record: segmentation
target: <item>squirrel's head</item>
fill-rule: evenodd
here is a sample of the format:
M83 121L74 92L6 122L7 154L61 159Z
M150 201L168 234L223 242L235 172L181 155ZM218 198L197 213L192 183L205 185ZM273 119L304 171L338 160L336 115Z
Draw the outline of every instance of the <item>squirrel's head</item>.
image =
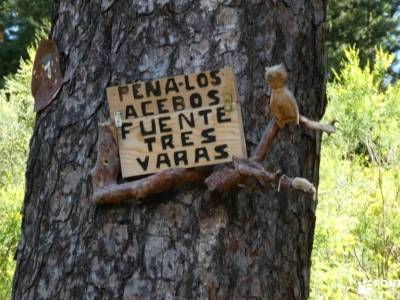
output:
M271 67L266 67L265 70L265 79L268 84L274 89L282 88L287 82L288 78L288 74L287 73L284 65L283 64L279 64Z

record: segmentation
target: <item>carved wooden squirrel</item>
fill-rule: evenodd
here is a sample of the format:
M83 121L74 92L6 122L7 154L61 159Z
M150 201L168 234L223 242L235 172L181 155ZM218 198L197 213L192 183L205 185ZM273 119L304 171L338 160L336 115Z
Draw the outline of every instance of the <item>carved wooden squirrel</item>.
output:
M285 127L286 124L291 123L299 124L299 111L297 103L293 95L287 86L288 76L285 68L283 64L282 64L267 68L266 67L265 79L267 83L271 86L272 90L270 105L272 114L275 118L279 127L281 128Z
M298 106L295 98L287 86L288 75L283 64L265 68L265 81L271 86L272 90L271 98L270 102L271 112L277 123L280 128L284 127L289 123L293 123L297 125L301 122L305 126L310 129L324 131L328 133L332 133L336 131L335 127L329 124L325 124L315 121L313 121L299 114Z

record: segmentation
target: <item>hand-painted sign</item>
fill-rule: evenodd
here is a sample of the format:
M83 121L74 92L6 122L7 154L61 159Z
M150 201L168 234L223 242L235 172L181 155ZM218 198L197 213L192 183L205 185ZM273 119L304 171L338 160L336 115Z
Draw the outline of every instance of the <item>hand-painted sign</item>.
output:
M228 162L232 161L232 156L246 157L246 150L241 115L240 105L234 73L230 67L218 70L203 72L195 74L170 77L152 81L109 87L107 93L111 116L118 129L118 140L122 173L123 177L127 177L155 173L162 170L175 167L187 168Z

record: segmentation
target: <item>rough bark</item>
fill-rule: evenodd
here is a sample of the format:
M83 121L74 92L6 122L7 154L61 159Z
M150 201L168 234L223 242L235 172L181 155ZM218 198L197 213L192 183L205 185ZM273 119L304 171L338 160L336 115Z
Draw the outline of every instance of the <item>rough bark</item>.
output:
M325 0L275 1L205 0L199 1L171 0L127 1L123 0L77 1L55 0L51 37L59 47L64 78L64 84L58 96L50 106L37 115L27 168L27 182L23 213L22 236L16 256L17 262L13 293L13 299L307 299L309 291L310 260L315 219L315 203L310 196L283 190L278 193L274 187L256 187L251 191L239 188L228 193L208 192L204 185L189 185L147 200L144 204L130 203L125 205L100 207L93 205L89 171L95 165L98 124L109 119L105 91L108 85L149 79L233 65L238 78L247 144L251 154L268 122L264 115L264 108L270 92L264 80L264 67L282 62L288 67L290 88L295 94L302 115L312 119L320 119L325 109L324 78ZM303 176L318 185L320 133L299 127L290 126L279 132L264 166L270 171L279 170L291 177Z

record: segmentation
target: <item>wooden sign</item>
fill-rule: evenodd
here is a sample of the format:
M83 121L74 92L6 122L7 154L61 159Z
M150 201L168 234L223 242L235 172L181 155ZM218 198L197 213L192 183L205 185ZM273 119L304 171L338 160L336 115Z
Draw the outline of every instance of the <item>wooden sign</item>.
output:
M217 70L188 75L184 75L145 82L140 82L107 88L107 95L112 119L118 129L118 141L122 173L123 177L128 177L155 173L165 169L177 167L188 168L228 162L232 161L232 156L246 157L246 152L238 93L234 73L231 67Z

